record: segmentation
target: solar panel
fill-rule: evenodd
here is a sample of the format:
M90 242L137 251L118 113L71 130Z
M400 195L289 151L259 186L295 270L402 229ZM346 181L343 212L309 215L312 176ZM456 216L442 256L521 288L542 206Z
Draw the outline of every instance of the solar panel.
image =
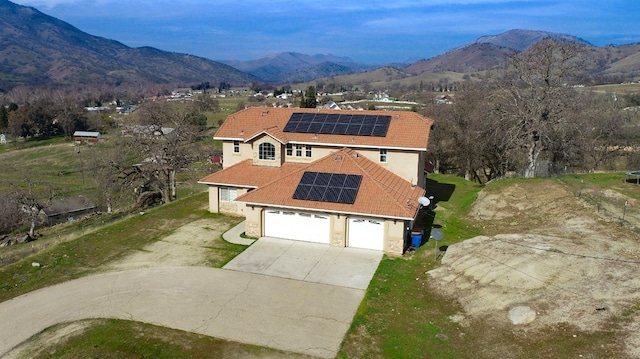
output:
M386 137L391 120L391 116L387 115L371 115L347 114L307 113L293 112L283 130L285 132L327 134L369 136Z
M313 185L317 176L318 172L305 171L299 183L300 184L309 185Z
M305 171L293 195L294 199L308 200L325 202L351 204L355 202L362 179L362 175L342 174L323 172Z

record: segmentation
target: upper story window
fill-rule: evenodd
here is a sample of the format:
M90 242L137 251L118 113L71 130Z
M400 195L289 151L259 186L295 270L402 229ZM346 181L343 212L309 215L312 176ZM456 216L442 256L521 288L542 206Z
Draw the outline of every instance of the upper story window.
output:
M312 157L312 146L310 145L306 145L305 154L306 157Z
M379 153L380 157L380 162L387 162L387 149L380 149Z
M296 156L301 157L302 155L302 147L304 147L300 144L297 144L296 147Z
M262 160L275 160L275 147L273 144L269 143L261 143L259 146L259 159Z
M239 153L240 151L240 144L238 140L234 140L233 143L233 152L235 153Z
M286 155L288 156L292 156L293 154L293 145L291 143L287 143L286 146Z

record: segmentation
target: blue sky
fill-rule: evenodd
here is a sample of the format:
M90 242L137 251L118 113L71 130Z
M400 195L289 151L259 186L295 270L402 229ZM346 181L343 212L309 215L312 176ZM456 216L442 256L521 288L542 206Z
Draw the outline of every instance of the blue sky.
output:
M119 41L131 47L150 46L164 50L191 54L217 60L250 60L278 52L288 51L309 54L329 54L348 57L360 62L375 64L430 58L473 41L482 35L495 35L511 29L545 30L573 35L599 46L610 44L624 44L640 42L640 0L523 0L519 1L497 0L370 0L366 1L332 0L100 0L11 0L16 3L34 7L47 14L67 22L87 33Z

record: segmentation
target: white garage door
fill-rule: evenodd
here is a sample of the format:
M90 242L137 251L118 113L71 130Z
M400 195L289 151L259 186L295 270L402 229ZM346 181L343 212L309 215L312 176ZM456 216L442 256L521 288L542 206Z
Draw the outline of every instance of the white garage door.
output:
M357 218L348 218L348 246L351 247L369 249L380 250L384 250L384 222L380 220L365 218Z
M320 243L330 243L330 221L328 216L274 209L268 209L265 213L265 236Z

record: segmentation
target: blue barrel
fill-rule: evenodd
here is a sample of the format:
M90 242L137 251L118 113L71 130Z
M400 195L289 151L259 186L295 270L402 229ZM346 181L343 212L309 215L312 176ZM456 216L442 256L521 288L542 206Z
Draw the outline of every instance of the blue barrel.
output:
M423 231L419 231L421 232L411 232L411 234L412 244L414 248L419 248L422 243Z

